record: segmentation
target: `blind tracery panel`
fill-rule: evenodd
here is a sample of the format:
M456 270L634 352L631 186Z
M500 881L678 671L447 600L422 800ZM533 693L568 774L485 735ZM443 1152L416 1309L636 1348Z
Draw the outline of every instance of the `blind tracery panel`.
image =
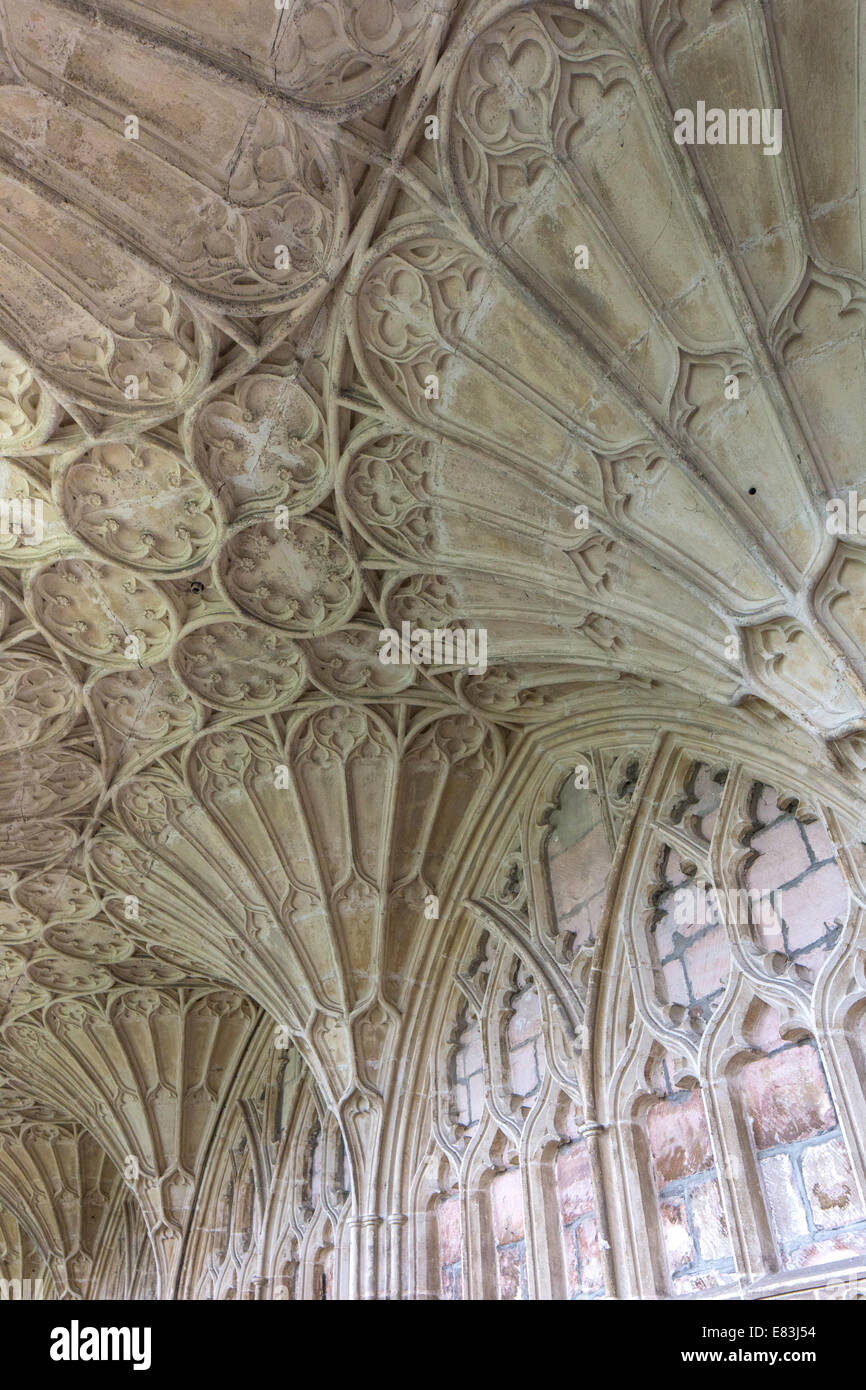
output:
M439 1298L718 1297L757 1283L768 1288L866 1256L860 1159L847 1130L851 1101L842 1112L834 1099L836 1056L827 1044L816 981L844 978L830 972L845 942L855 943L862 912L819 805L738 765L663 745L648 763L645 751L579 750L567 759L543 811L529 807L489 893L489 920L467 944L454 976L463 994L454 1007L448 1068L450 1177L437 1208ZM862 1002L848 1010L843 1031L856 1065ZM635 1249L623 1247L613 1270L609 1253L624 1229L643 1230ZM593 1013L590 965L603 984L601 1003ZM596 1093L592 1108L584 1098L589 1073ZM576 1011L577 1021L563 1028L563 1009Z

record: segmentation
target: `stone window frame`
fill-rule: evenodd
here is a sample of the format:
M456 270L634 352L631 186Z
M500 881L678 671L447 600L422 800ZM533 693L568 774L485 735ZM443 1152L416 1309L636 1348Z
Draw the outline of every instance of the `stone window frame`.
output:
M711 742L695 731L657 734L657 726L632 741L641 759L639 805L616 809L616 821L627 832L618 844L602 931L608 933L593 962L609 978L624 970L629 988L619 985L600 1000L588 1056L574 1069L559 1036L550 1051L551 1067L579 1091L588 1074L596 1094L594 1113L585 1123L595 1148L594 1181L601 1194L608 1242L617 1255L610 1258L608 1297L672 1297L660 1258L651 1256L646 1234L652 1212L632 1143L624 1141L635 1121L631 1107L647 1086L637 1054L659 1044L683 1050L682 1071L713 1096L707 1117L729 1227L751 1223L752 1235L740 1234L735 1263L743 1286L757 1291L824 1285L839 1277L836 1264L793 1277L774 1270L759 1215L741 1212L729 1198L733 1183L725 1176L741 1163L745 1137L731 1118L729 1065L746 1044L736 1024L761 989L772 998L781 990L785 1009L792 1015L804 1006L795 982L765 975L746 944L737 949L737 988L726 989L724 1008L702 1038L682 1039L672 1020L661 1018L646 997L647 954L638 950L642 925L634 922L632 910L653 812L656 820L674 774L699 762L730 768L710 845L700 846L708 882L737 885L732 855L744 852L735 832L745 827L734 816L736 778L759 780L803 798L823 820L849 883L860 884L819 990L823 1017L839 1017L840 1000L850 998L841 1012L850 1033L846 1010L866 1011L866 951L855 944L866 922L866 850L861 862L845 852L845 844L856 841L854 811L845 801L847 792L827 776L816 787L813 769L778 751L745 744L739 735ZM517 950L523 942L549 959L557 937L543 855L549 810L577 755L611 759L623 749L621 730L582 735L576 746L564 725L539 740L544 749L533 784L517 812L518 846L524 862L526 912L509 912L493 893L474 900ZM864 1142L851 1142L859 1117L860 1133L866 1135L866 1049L830 1022L824 1025L822 1043L833 1098L861 1189L866 1173ZM573 1037L580 1030L586 980L561 953L541 985L549 1014L561 1005ZM492 881L499 851L514 851L514 824L503 822L499 839L491 842L480 877ZM844 983L845 960L859 962L856 1001ZM530 1225L549 1226L540 1205L527 1214ZM539 1264L533 1283L540 1289L545 1275ZM664 833L682 834L682 827L665 823Z
M733 1114L736 1070L744 1057L755 1056L743 1032L743 1020L753 1002L762 997L776 1004L784 1002L783 1014L789 1025L803 1029L808 1021L808 997L812 990L790 969L783 978L767 971L760 955L746 935L736 942L729 932L733 963L740 968L729 975L723 1006L709 1022L702 1038L689 1037L673 1018L661 1016L645 989L637 1005L646 1031L645 1048L651 1038L680 1047L686 1055L683 1074L700 1087L707 1101L707 1117L729 1231L736 1236L735 1262L741 1286L758 1288L795 1282L796 1277L780 1269L769 1216L743 1116ZM788 793L789 779L772 780L750 759L732 763L732 773L725 785L716 830L700 864L703 875L724 895L739 884L738 866L749 852L743 843L748 798L756 781L777 787L780 798ZM639 951L640 920L635 896L627 897L636 880L634 874L628 887L619 886L621 908L632 943L632 979L647 978L649 962ZM819 1030L816 1040L848 1150L862 1194L864 1169L854 1164L851 1127L843 1121L838 1104L829 1029ZM635 853L646 859L648 845L671 832L658 815L643 814L634 829ZM641 1276L664 1289L664 1296L673 1296L656 1240L648 1243L651 1255ZM844 846L833 832L833 812L801 789L800 793L834 838L837 856L846 874ZM830 1281L845 1258L802 1274L799 1283ZM650 799L655 807L661 806L674 781L670 765ZM635 1183L618 1182L625 1204L635 1211ZM849 912L847 936L851 938L862 916L862 908ZM651 1225L654 1217L645 1198L644 1226ZM684 763L683 756L672 764L680 774ZM618 1104L619 1126L627 1123ZM685 751L685 758L698 752L693 748ZM840 941L847 933L843 923Z

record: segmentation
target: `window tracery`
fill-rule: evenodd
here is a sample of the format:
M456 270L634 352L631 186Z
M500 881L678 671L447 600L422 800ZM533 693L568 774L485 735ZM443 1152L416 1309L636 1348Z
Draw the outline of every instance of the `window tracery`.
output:
M544 1069L544 1042L542 1030L540 1000L534 981L527 973L521 962L517 959L512 979L515 989L510 998L510 1015L506 1024L506 1042L509 1079L512 1094L525 1103L539 1091Z
M727 939L715 893L701 877L697 866L688 860L684 863L676 848L664 843L659 852L657 874L652 895L653 909L648 928L648 936L654 960L654 987L658 1002L668 1010L672 1019L686 1018L690 1027L698 1032L703 1029L721 998L728 975L730 959Z
M468 1005L464 1004L458 1020L456 1041L452 1054L454 1112L459 1125L467 1132L474 1128L482 1116L485 1090L484 1061L480 1025L477 1019L468 1015Z
M440 1279L440 1297L446 1301L459 1301L463 1299L463 1258L462 1231L459 1193L441 1197L436 1206L436 1214Z
M751 911L756 940L766 953L779 953L813 980L825 954L835 946L848 911L849 894L829 837L820 820L795 798L786 798L769 786L756 782L750 796L749 811L754 827L743 839L749 851L741 870L743 885L765 910Z
M781 1269L812 1267L866 1252L866 1214L856 1184L847 1147L828 1088L820 1053L811 1037L784 1040L778 1033L778 1016L766 1008L760 1031L761 1055L745 1063L738 1074L738 1087L757 1157L758 1169Z
M671 1290L677 1296L732 1283L735 1271L726 1217L700 1087L685 1090L674 1085L668 1060L662 1057L656 1065L656 1082L664 1094L646 1110L646 1125Z
M498 1297L503 1301L525 1300L527 1295L526 1250L524 1204L520 1171L516 1168L509 1168L496 1174L489 1185L492 1232L495 1254Z
M555 1158L556 1189L564 1251L566 1296L572 1300L594 1299L604 1295L604 1283L600 1257L599 1238L596 1216L596 1202L590 1158L586 1143L580 1136L575 1121L571 1124L572 1134L559 1149Z
M729 1278L777 1292L861 1250L866 1151L865 603L866 576L854 489L863 433L862 256L856 138L818 157L809 107L816 69L832 71L832 128L859 131L863 96L844 23L798 27L777 2L480 5L456 21L452 0L300 0L289 16L268 0L17 2L10 8L0 114L7 221L0 254L0 512L44 519L44 536L0 535L0 1119L22 1144L0 1147L3 1210L21 1191L55 1293L83 1278L161 1297L495 1297L709 1296ZM786 157L676 147L667 122L709 60L728 88L784 93ZM104 1228L125 1256L96 1259L56 1162L71 1106L116 1185ZM381 662L375 648L381 625L485 633L482 670Z
M595 939L604 905L611 863L611 846L598 789L575 785L579 772L564 782L555 810L550 817L551 831L545 858L551 889L557 929L567 937L570 953L592 944ZM620 795L628 785L628 776L620 781ZM578 760L578 770L589 765Z

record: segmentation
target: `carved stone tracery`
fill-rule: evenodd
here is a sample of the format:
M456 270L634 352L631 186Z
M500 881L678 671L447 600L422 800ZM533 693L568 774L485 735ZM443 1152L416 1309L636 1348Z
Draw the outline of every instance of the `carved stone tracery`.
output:
M855 503L862 472L865 272L856 150L861 81L846 49L854 0L811 4L613 0L601 6L401 0L220 0L206 9L137 0L21 0L0 6L0 1268L3 1279L40 1279L43 1295L239 1299L704 1297L723 1287L776 1293L823 1285L834 1262L866 1260L864 1143L866 571ZM784 151L770 160L758 146L676 145L672 112L708 98L708 73L746 107L781 107ZM485 633L485 667L379 660L380 632L403 626ZM828 161L815 138L815 72L825 73L839 147ZM774 1095L786 1084L805 1097L780 1155ZM824 504L852 494L855 526L834 535Z

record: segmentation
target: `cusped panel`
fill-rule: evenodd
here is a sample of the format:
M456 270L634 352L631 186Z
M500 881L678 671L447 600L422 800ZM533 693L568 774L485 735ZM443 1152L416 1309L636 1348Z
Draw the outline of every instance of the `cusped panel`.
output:
M650 427L656 442L688 474L705 476L747 529L750 506L761 526L753 530L755 549L770 547L768 533L790 561L805 569L821 542L802 468L797 424L785 408L780 388L760 370L765 345L744 333L743 292L718 251L718 234L694 198L682 173L673 123L633 57L633 46L621 40L606 19L547 4L509 12L478 33L447 85L445 106L455 194L477 233L503 260L548 324L563 318L575 352L607 367L606 391ZM760 149L747 145L723 152L740 200L740 168L763 175L753 197L761 213L768 183L773 197L778 172ZM701 67L701 84L691 96L706 98L716 84L715 75ZM761 486L753 490L756 455L761 458Z
M201 722L202 710L164 662L144 669L130 663L130 668L101 675L87 685L85 697L104 750L108 766L114 771L141 758L154 758L159 753L189 737Z
M5 345L0 345L0 453L25 453L41 444L50 437L62 418L62 408L37 379L31 366L20 356Z
M75 811L94 799L102 789L103 779L99 764L83 753L70 748L55 745L50 747L25 748L19 751L7 753L0 759L0 822L31 815L35 817L60 815Z
M80 707L80 692L72 676L58 664L42 656L20 650L7 652L0 659L0 752L10 751L52 739L62 734L73 721Z
M866 689L861 680L839 657L822 634L810 631L796 618L782 618L743 631L743 643L749 668L758 691L778 704L797 720L805 722L825 733L842 733L861 728L866 717Z
M268 372L253 372L200 408L192 434L192 446L197 464L232 521L250 511L261 512L279 505L295 512L307 510L322 500L332 486L323 443L324 423L318 406L308 391L294 380Z
M135 949L133 941L114 924L106 920L90 920L74 923L58 923L47 927L43 937L44 942L55 951L72 958L103 964L112 964L127 959Z
M43 924L39 918L13 902L1 901L0 906L0 941L13 943L26 942L37 939L41 933ZM14 873L7 870L4 876L4 888L15 877Z
M178 677L193 694L213 708L233 713L253 714L277 709L293 701L303 688L306 672L303 653L292 639L253 624L235 621L200 625L182 635L171 658Z
M846 653L862 681L866 675L866 549L860 544L838 541L827 568L814 592L815 611L831 636Z
M220 560L220 573L228 597L247 613L261 621L295 635L313 635L339 627L352 616L361 596L360 576L347 549L334 531L310 517L287 519L285 527L275 523L255 523L235 533L225 545Z
M323 637L310 639L304 645L312 678L321 689L339 697L362 696L366 698L389 697L411 685L416 674L413 665L386 664L381 661L381 630L359 621Z
M0 949L0 979L4 984L13 983L25 973L27 963L27 956L26 952L15 949L15 947L4 944Z
M16 869L34 866L68 853L74 846L78 837L76 828L61 817L39 819L16 817L0 822L0 860L5 866Z
M13 902L44 925L50 925L60 922L66 925L93 917L97 913L99 905L86 878L80 860L70 860L22 878L11 892Z
M611 672L602 668L577 672L568 663L552 663L519 666L501 665L478 676L462 671L457 677L456 688L471 707L493 719L502 719L511 722L541 724L565 712L595 686L611 679Z
M263 101L257 89L226 80L218 68L185 64L174 50L143 40L139 32L109 22L95 29L85 18L50 0L30 0L9 16L7 41L24 84L0 87L0 131L14 166L33 173L69 206L85 207L130 249L125 258L128 276L137 276L142 262L172 289L189 292L219 312L258 314L289 307L334 272L346 233L347 188L339 157L328 141ZM55 200L44 200L48 221Z
M185 979L188 972L144 954L138 954L112 964L112 973L119 982L139 987L165 988L179 984Z
M358 288L351 328L354 354L369 384L391 414L429 426L435 424L449 437L518 458L531 457L540 469L558 471L580 451L576 441L595 443L605 451L631 443L640 431L636 419L607 391L602 369L545 330L536 308L514 292L488 259L454 239L452 232L435 222L394 231L374 247L358 272Z
M205 485L190 470L178 452L144 436L133 445L121 443L98 445L70 465L62 477L61 493L64 512L69 529L106 558L132 569L167 576L202 567L210 558L219 536L213 501Z
M431 31L442 27L453 8L453 0L437 0L432 6L425 0L297 0L276 37L275 69L280 85L298 101L346 117L384 99L402 86L419 66L431 42Z
M208 379L213 359L212 336L200 314L183 303L164 282L122 253L112 239L70 211L42 197L5 172L0 177L0 207L3 229L0 239L0 283L3 287L0 334L11 349L36 360L48 383L89 409L128 417L157 412L174 413L178 403L189 401Z
M673 669L682 685L705 692L712 688L715 698L729 699L738 689L739 676L723 656L725 629L716 616L688 596L688 601L670 585L663 597L668 614L630 606L617 614L605 593L605 565L596 572L591 565L595 547L581 554L586 578L597 585L598 592L564 594L544 582L531 586L517 578L463 569L389 577L382 591L383 608L390 626L400 633L404 624L433 633L438 629L485 632L487 666L530 663L534 672L540 663L569 663L577 679L595 679L603 671L669 679ZM660 596L663 589L652 582Z
M21 467L11 460L0 456L0 564L14 568L25 568L55 557L60 553L78 549L77 543L69 536L61 512L52 499L46 483L41 486Z
M558 570L567 588L573 566L563 556L585 548L588 532L596 527L627 537L630 550L653 564L660 561L687 586L697 586L712 598L721 586L732 609L747 612L762 608L776 597L772 581L733 527L690 480L653 447L639 446L610 456L582 450L575 473L561 472L542 478L532 463L457 448L409 434L365 432L352 440L339 469L338 489L353 525L377 548L400 561L452 565L459 562L514 574L522 569L531 583ZM702 543L698 554L693 540L699 517Z
M36 618L61 645L74 656L90 663L124 669L130 664L149 665L160 660L167 652L174 638L175 617L167 597L152 584L108 563L81 559L66 559L43 568L30 577L29 600Z
M719 346L736 334L736 321L727 303L717 270L705 266L705 249L686 190L671 181L670 132L658 130L643 95L639 72L626 47L603 20L556 4L508 12L480 32L452 77L446 101L455 185L474 222L543 297L558 295L574 308L577 319L628 362L633 377L662 401L676 360L673 332L692 345ZM575 242L591 248L586 274L574 274ZM656 321L656 312L664 303L668 325ZM632 214L636 202L643 208L640 219Z

